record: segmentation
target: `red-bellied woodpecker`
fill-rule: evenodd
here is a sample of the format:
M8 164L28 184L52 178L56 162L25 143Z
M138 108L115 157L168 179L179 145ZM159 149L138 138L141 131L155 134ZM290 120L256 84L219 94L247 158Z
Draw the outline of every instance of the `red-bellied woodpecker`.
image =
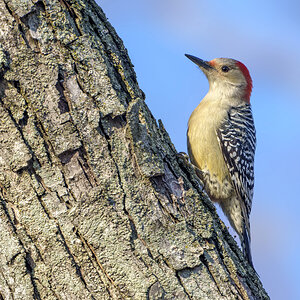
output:
M243 251L249 263L253 266L250 249L250 224L249 219L252 203L254 183L254 159L256 143L256 135L250 103L250 97L252 89L252 81L248 69L240 62L233 59L223 58L218 58L208 62L193 56L185 54L191 61L197 64L206 76L209 82L209 91L191 115L189 120L187 134L188 152L192 163L200 170L199 175L204 182L205 188L212 201L219 203L224 213L228 218L231 225L239 235Z

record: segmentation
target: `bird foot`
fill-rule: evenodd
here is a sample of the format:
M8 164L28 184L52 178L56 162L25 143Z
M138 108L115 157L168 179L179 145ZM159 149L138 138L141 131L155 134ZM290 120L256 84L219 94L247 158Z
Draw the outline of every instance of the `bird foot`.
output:
M181 152L177 153L177 155L180 159L181 158L185 160L185 162L189 162L189 156L184 152Z

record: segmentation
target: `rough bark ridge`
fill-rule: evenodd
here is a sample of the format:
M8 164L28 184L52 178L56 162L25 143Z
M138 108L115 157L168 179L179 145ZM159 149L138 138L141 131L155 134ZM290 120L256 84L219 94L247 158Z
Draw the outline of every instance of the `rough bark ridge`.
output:
M158 126L146 105L125 48L101 10L93 1L75 0L5 0L0 0L0 237L0 299L268 299L257 276L244 260L239 249L216 214L214 207L204 194L191 168L177 157L176 151L162 125Z

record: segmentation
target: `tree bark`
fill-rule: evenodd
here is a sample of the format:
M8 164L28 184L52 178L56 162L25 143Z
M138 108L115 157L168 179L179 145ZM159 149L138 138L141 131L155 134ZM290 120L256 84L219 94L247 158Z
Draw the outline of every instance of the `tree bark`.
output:
M144 96L137 83L133 67L122 42L100 8L93 1L81 0L0 0L0 240L0 299L269 299L255 273L245 260L236 243L218 217L214 207L205 194L191 166L178 156L161 122L158 126L144 101Z

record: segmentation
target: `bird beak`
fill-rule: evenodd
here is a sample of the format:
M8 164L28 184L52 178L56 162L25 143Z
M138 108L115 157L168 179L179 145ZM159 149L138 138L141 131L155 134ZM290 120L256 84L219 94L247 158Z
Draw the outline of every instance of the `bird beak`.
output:
M214 69L208 62L194 56L187 54L185 54L186 57L199 66L202 71L206 74L208 70Z

